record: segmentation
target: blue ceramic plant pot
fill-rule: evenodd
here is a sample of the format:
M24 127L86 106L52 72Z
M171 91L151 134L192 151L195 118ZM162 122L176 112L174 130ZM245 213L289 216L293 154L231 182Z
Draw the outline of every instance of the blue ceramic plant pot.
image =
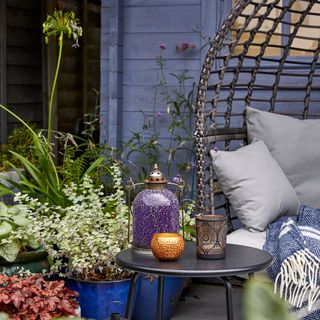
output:
M117 281L85 281L74 279L68 279L67 284L68 288L79 293L79 298L78 298L81 309L81 317L99 320L105 320L113 313L120 313L121 317L124 317L130 284L130 279L128 279Z
M140 288L137 289L137 298L135 304L133 315L133 320L147 320L156 319L158 277L143 274L141 276L141 283ZM178 277L164 277L164 290L163 313L163 319L168 320L173 314L176 308L180 298L182 292L188 282L188 278Z

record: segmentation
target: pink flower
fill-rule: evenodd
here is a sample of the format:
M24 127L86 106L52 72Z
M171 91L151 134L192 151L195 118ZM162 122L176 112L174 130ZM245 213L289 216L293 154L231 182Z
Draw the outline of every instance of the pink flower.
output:
M180 46L182 51L184 51L188 49L189 49L189 44L187 42L183 42Z
M192 50L196 48L196 45L194 43L190 44L187 42L183 42L179 45L176 45L176 51L178 52L182 52L187 50L190 49Z
M165 50L166 48L166 47L165 43L161 43L159 46L160 49Z

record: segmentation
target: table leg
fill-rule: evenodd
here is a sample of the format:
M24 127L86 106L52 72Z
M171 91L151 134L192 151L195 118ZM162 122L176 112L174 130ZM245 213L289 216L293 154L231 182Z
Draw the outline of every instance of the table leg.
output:
M130 286L128 298L125 314L125 319L130 320L131 320L133 309L133 305L136 286L137 281L139 276L139 273L135 272L132 277L130 282Z
M163 306L163 301L164 283L164 277L159 275L158 280L158 288L157 305L157 320L162 320Z
M233 320L233 310L232 293L232 285L230 281L229 281L227 277L220 277L219 279L222 281L225 287L226 291L226 297L227 315L227 319L229 320Z

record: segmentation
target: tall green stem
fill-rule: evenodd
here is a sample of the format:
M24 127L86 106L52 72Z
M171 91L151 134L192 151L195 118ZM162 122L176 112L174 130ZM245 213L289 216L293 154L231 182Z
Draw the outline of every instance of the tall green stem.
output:
M59 45L59 51L56 69L52 87L50 97L48 115L48 131L47 140L50 141L51 139L52 116L52 114L53 101L56 85L60 67L62 54L63 42L63 31L60 32L60 33L58 45Z

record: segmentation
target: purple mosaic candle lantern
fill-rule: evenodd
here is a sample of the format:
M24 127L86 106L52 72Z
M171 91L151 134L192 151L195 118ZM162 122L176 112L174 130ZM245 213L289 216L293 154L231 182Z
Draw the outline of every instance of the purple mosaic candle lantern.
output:
M137 249L151 249L151 242L152 236L156 233L179 233L179 203L177 197L169 190L165 188L167 181L159 170L157 165L155 165L154 170L150 173L149 178L145 181L147 187L137 195L133 203L133 246Z

